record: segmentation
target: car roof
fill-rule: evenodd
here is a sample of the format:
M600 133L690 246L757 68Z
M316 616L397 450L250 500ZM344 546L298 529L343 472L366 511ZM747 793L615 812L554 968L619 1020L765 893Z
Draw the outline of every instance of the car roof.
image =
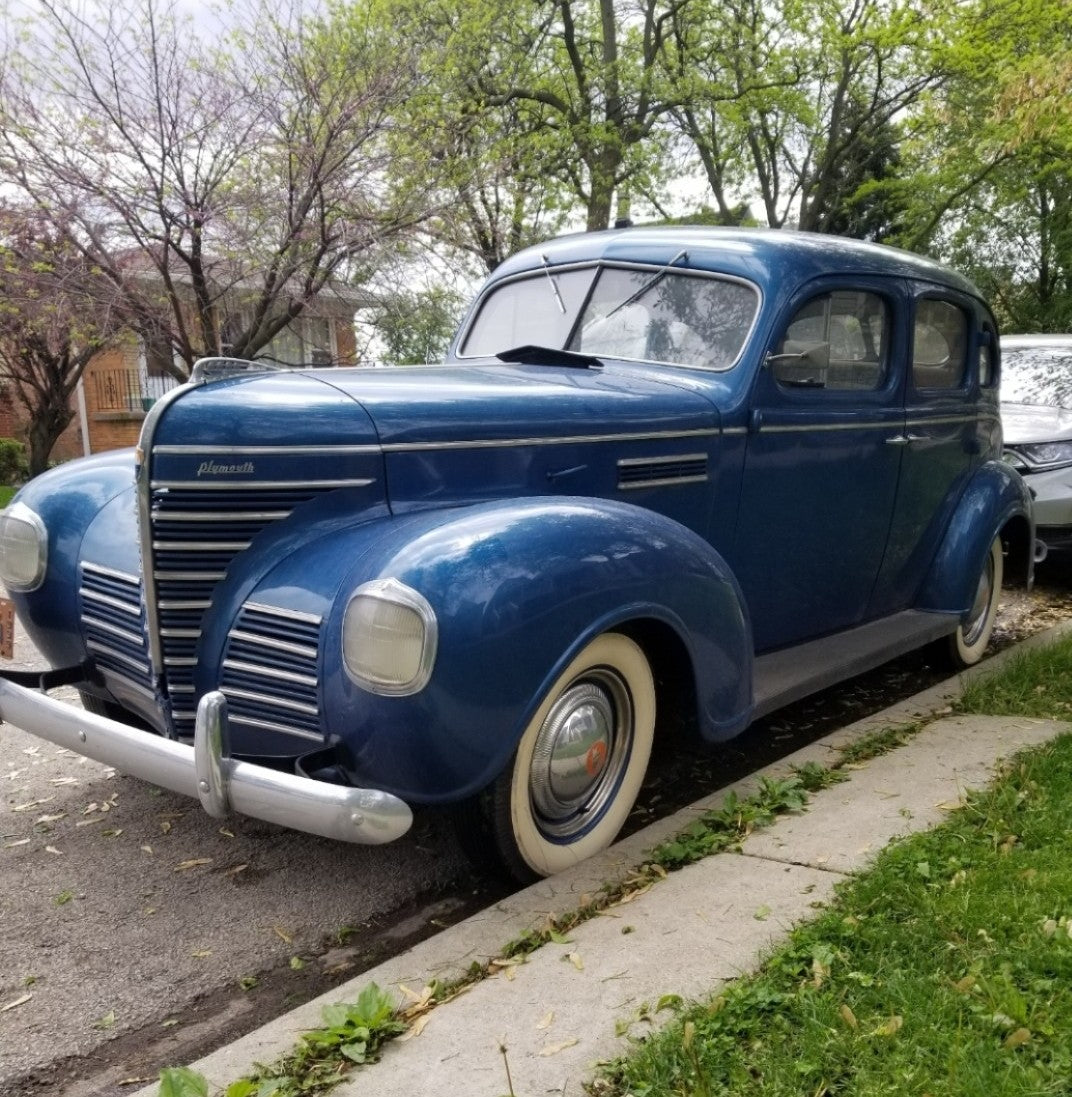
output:
M879 275L927 280L981 298L981 294L969 279L930 259L899 249L844 237L782 229L746 229L683 225L679 226L614 229L592 233L579 233L561 237L519 252L495 270L492 281L546 266L599 261L664 265L671 263L682 269L715 271L745 278L762 286L791 274L797 283L828 274Z

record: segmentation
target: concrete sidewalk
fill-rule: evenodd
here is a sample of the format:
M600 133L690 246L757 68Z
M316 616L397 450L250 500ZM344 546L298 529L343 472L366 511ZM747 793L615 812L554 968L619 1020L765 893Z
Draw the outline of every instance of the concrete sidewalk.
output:
M192 1065L218 1088L293 1049L302 1031L320 1026L323 1005L353 1000L370 981L405 998L404 987L417 993L434 979L450 980L497 956L509 941L574 907L607 883L625 879L651 848L683 829L697 814L719 805L730 791L746 797L763 776L780 776L810 760L829 765L843 746L875 730L939 715L908 743L853 770L847 780L813 796L807 810L751 835L738 853L715 855L673 874L650 889L569 931L567 944L549 944L428 1013L420 1034L389 1043L379 1064L361 1068L333 1092L339 1097L417 1097L427 1094L475 1097L581 1095L596 1063L628 1051L627 1034L646 1031L642 1014L666 993L695 998L715 992L720 982L757 968L769 948L831 897L837 881L862 868L890 839L931 827L960 802L966 789L986 785L996 761L1022 748L1038 745L1069 729L1065 723L1017 718L940 716L962 685L954 679L825 738L786 759L634 835L573 870L530 887ZM1072 628L1064 624L1027 642L1032 646L1051 641ZM988 673L1010 657L1010 650L970 673ZM156 1084L140 1090L136 1097L156 1097Z

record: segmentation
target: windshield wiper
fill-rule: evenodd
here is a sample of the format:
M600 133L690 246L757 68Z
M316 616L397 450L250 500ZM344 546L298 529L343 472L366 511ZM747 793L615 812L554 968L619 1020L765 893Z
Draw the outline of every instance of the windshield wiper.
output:
M599 358L578 352L535 345L525 345L500 352L495 356L501 361L529 365L562 366L573 368L602 368L603 363Z
M677 254L630 296L621 302L599 319L605 321L622 309L633 303L643 296L661 280L673 266L683 259L687 259L688 253L683 249Z
M565 315L567 311L554 278L551 272L549 262L546 255L541 254L540 256L544 271L551 286L552 292L557 303L561 313Z

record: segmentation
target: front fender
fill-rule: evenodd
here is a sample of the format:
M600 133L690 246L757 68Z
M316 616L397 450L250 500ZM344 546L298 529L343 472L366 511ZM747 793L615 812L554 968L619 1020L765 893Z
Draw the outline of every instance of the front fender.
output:
M1022 519L1033 533L1030 493L1018 473L1002 461L987 461L975 472L960 500L921 590L918 609L964 614L972 607L980 574L992 541L1011 520ZM1030 563L1032 553L1026 552L1026 558Z
M12 594L20 620L44 657L53 667L74 666L85 658L78 622L79 561L84 557L83 542L94 530L121 529L123 538L118 554L133 555L137 572L136 528L130 524L133 517L134 454L132 450L120 450L65 463L29 481L15 497L40 515L48 534L48 563L44 581L36 591ZM117 568L117 552L108 552L104 558Z
M320 707L325 734L338 741L350 777L417 802L451 801L479 791L507 765L518 739L550 684L581 647L598 633L640 620L658 620L679 635L695 675L702 728L712 739L740 729L748 719L751 693L751 636L739 589L727 566L705 541L676 522L628 504L593 499L540 499L486 503L452 511L384 518L328 533L271 569L247 596L255 601L300 610L322 607ZM438 653L429 683L418 695L395 698L370 694L349 679L341 660L343 615L351 592L364 582L390 576L420 592L435 610L439 633Z

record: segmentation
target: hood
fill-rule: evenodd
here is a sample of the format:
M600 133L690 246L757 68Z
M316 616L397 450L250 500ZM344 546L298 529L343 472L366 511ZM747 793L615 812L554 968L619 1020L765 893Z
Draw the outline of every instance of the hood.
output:
M239 376L183 390L161 413L151 432L154 481L219 482L369 477L371 461L380 463L391 504L422 500L446 503L524 491L543 494L550 490L601 493L602 474L593 479L582 474L620 458L662 453L688 435L717 433L719 414L704 396L639 371L508 365L481 365L338 369Z
M716 418L712 406L703 398L635 371L497 364L481 366L425 367L324 371L317 376L362 405L374 423L384 447L514 441L536 438L566 438L612 433L625 435L711 425Z
M1050 406L1002 403L1001 414L1005 444L1012 445L1038 443L1072 438L1072 410Z

